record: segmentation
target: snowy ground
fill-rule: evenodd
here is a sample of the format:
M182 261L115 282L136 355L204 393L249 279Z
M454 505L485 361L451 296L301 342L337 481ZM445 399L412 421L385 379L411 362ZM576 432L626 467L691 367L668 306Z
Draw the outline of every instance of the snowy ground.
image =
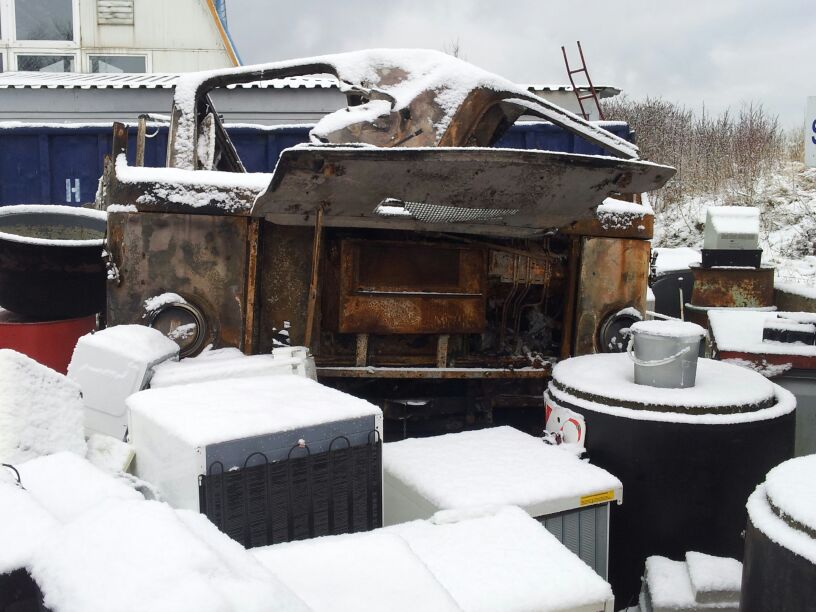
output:
M739 205L750 205L759 207L761 211L760 245L763 250L763 263L775 266L777 284L790 284L813 289L816 285L816 169L807 169L800 163L791 162L785 165L782 171L767 180L760 181L754 193L750 194L733 192L722 194L716 197L699 197L689 198L665 211L656 212L654 247L701 247L707 206Z

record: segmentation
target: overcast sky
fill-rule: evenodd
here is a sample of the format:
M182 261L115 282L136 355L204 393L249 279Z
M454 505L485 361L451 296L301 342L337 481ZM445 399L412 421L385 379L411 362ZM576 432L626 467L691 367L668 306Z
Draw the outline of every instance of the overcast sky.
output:
M760 101L788 127L802 124L805 96L816 95L816 0L564 0L559 2L539 0L227 0L230 29L245 64L374 47L417 47L447 50L458 40L461 58L521 83L564 83L567 79L560 48L562 44L577 56L575 40L581 40L594 83L617 86L633 97L660 96L716 112L750 101Z

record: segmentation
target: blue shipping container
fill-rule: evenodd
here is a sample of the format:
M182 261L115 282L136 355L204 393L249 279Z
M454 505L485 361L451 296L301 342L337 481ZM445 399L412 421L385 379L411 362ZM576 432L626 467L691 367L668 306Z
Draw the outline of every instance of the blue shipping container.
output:
M104 158L110 152L112 127L105 124L70 126L16 124L8 127L0 126L0 206L15 204L59 204L80 205L95 200L98 180L102 173ZM232 127L227 130L247 170L251 172L272 172L282 150L307 141L309 127L289 127L275 128ZM596 155L605 154L602 149L552 124L537 123L514 125L494 146L519 149L534 149ZM153 167L165 166L167 128L148 129L145 153L145 165ZM611 122L603 126L618 136L631 141L634 135L625 123ZM131 164L135 158L135 137L129 139L128 159Z

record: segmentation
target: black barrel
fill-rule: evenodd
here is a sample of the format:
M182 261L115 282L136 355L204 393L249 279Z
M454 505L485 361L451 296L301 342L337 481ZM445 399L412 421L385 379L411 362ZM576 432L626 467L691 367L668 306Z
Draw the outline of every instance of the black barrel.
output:
M746 521L745 501L770 468L793 456L795 412L770 420L727 425L703 425L640 420L574 408L585 417L587 436L587 451L592 463L609 471L622 481L624 504L612 506L610 521L609 577L617 602L621 605L634 601L639 591L645 559L653 554L681 560L689 550L741 559L743 550L742 532Z
M103 213L61 206L23 206L0 207L0 307L25 316L43 320L73 318L94 314L104 309L106 273L102 255L107 216Z
M740 607L741 612L803 612L816 609L816 564L773 541L749 521L747 526L743 566L742 588Z
M750 497L747 504L748 517L743 568L740 611L745 612L796 612L816 609L816 520L812 501L816 492L816 455L809 455L787 461L770 471L764 483Z

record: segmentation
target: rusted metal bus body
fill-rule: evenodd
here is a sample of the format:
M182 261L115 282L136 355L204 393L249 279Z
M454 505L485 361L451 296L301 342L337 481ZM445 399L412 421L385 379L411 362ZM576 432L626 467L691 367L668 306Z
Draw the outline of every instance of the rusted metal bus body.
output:
M185 326L196 331L181 340L183 353L195 354L207 345L238 347L246 353L267 353L280 344L307 345L315 356L320 381L377 402L384 408L392 436L450 431L524 416L530 429L540 429L545 415L541 395L553 361L565 356L618 349L618 329L629 325L633 311L644 311L652 217L646 207L635 205L598 216L595 209L610 194L636 195L663 185L674 170L637 160L635 152L559 109L543 108L539 115L609 146L617 158L486 148L538 100L517 106L519 91L473 88L446 121L425 90L407 104L391 101L393 112L317 136L323 142L284 151L271 178L241 174L241 164L205 94L209 87L334 69L334 65L307 63L301 66L227 73L198 85L193 122L176 103L168 153L171 168L158 170L127 167L122 158L107 167L100 193L101 203L118 205L109 211L108 249L110 260L107 324L148 323L168 333ZM145 312L144 300L169 292L180 295L185 303L167 302L159 312ZM348 97L364 106L386 94L355 89ZM127 134L121 126L115 129L114 152L125 145ZM342 145L353 138L370 146ZM215 145L202 148L202 138Z

